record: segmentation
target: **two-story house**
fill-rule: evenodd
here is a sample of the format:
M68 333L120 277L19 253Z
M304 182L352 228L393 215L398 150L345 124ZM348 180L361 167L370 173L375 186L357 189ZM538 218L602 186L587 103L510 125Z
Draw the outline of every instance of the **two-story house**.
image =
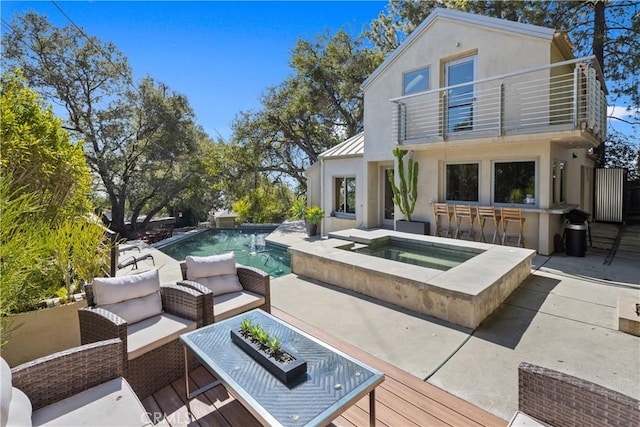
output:
M412 219L434 223L432 204L436 202L482 206L521 208L525 219L524 228L525 246L546 255L554 251L554 234L563 234L564 214L574 207L591 213L593 201L594 164L587 150L601 144L606 136L606 90L600 69L594 58L574 58L571 45L565 33L542 27L444 9L437 9L361 84L364 95L364 132L323 153L318 162L307 170L310 202L321 206L327 214L322 226L323 234L346 228L393 228L395 219L402 219L402 214L393 204L386 171L395 167L391 149L401 145L420 166L418 182L419 195Z

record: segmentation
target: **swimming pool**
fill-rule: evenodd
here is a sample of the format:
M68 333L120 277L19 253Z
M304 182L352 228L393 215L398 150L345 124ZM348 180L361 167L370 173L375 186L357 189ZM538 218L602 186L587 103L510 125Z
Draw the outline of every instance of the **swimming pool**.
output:
M454 249L449 247L429 246L402 241L396 241L392 239L388 239L381 243L352 249L354 252L409 264L445 271L457 266L477 255L476 253L462 251L458 248Z
M264 241L274 228L259 229L255 228L250 229L208 229L164 246L157 247L157 249L177 260L182 261L189 255L200 256L216 255L233 251L236 257L236 261L240 264L261 269L275 278L291 273L291 266L290 256L286 248Z

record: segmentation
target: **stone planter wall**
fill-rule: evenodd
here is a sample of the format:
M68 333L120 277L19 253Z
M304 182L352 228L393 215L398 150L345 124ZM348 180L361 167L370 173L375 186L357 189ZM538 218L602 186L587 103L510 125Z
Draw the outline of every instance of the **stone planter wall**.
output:
M30 361L37 358L80 345L80 338L79 323L77 311L81 308L86 307L86 300L73 303L14 315L9 318L13 322L13 326L20 325L17 329L13 331L7 344L2 347L2 356L11 367Z

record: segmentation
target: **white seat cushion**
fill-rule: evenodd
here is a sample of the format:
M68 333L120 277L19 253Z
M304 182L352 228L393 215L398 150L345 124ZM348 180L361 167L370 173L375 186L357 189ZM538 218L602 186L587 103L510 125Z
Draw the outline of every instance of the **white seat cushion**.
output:
M132 360L177 338L182 334L196 329L196 322L166 313L161 314L127 326L127 343L128 359Z
M147 411L124 378L119 377L47 406L34 412L32 418L34 426L46 425L53 426L143 426L152 425L147 415Z
M158 270L153 270L143 273L126 276L103 278L94 278L93 287L96 305L116 314L131 324L135 323L147 318L158 315L162 312L162 303L160 293L160 283Z
M258 308L266 302L264 296L251 292L245 291L239 292L229 293L214 297L214 313L215 321L223 320L254 308Z
M17 388L13 387L11 394L12 396L8 413L8 417L6 425L8 427L17 427L32 426L32 405L27 395Z

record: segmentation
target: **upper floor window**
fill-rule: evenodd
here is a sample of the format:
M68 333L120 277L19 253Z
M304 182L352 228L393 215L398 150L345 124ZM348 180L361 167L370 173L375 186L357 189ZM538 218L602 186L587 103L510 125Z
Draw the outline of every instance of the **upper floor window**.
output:
M479 202L479 163L456 163L456 164L446 164L446 171L445 192L447 201L456 201Z
M411 94L425 91L429 90L429 67L406 73L403 76L403 95L407 95Z
M494 172L493 176L494 190L494 203L521 204L536 204L536 162L532 160L530 161L494 162Z
M356 210L356 181L355 177L337 177L335 180L335 191L334 189L335 198L334 209L335 213L355 214Z

